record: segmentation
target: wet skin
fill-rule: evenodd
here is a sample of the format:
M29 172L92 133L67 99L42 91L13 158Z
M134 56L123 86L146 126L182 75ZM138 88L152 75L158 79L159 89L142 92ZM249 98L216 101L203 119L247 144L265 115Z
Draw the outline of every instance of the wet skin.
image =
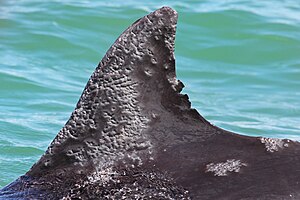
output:
M90 78L70 118L52 142L43 156L27 173L0 191L0 199L113 199L280 199L300 199L299 173L300 165L299 155L300 147L298 142L285 140L242 136L219 128L206 121L196 110L192 109L187 95L180 94L184 84L176 79L175 69L174 46L177 17L177 13L170 8L164 7L138 20L123 32L108 51Z

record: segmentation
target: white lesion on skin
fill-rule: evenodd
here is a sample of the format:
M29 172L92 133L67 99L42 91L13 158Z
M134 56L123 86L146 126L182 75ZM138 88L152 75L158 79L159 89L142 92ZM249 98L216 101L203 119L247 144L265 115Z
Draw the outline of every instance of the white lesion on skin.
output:
M210 172L214 173L214 176L227 176L229 172L233 172L237 173L240 172L241 167L244 167L248 165L240 160L233 159L229 159L225 162L215 163L210 163L206 165L206 169L205 173Z
M259 138L261 142L262 143L264 144L267 152L271 152L271 153L279 151L281 149L288 147L289 145L290 140L286 140L286 141L281 139L275 138L266 138L263 137Z

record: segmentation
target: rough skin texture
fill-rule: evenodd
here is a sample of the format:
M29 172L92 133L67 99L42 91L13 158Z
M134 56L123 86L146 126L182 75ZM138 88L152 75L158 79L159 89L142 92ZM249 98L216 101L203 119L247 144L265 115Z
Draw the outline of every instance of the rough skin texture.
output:
M192 109L187 95L180 94L183 84L176 79L175 70L174 45L177 14L172 8L164 7L135 22L119 37L108 51L90 78L76 107L69 120L61 130L38 162L24 175L0 191L0 199L203 199L300 199L300 172L299 143L287 140L247 137L226 131L212 125L201 116L196 110Z

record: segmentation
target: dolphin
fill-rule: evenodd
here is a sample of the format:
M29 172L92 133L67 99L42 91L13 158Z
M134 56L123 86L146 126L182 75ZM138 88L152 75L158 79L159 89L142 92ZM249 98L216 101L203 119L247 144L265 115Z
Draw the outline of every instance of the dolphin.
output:
M0 190L0 199L195 199L263 199L300 199L300 147L299 142L283 139L244 136L224 130L211 124L192 108L188 96L180 93L184 86L182 82L176 79L175 69L174 46L177 17L177 12L168 7L163 7L138 20L125 30L109 49L91 76L70 118L59 132L46 151L27 173Z

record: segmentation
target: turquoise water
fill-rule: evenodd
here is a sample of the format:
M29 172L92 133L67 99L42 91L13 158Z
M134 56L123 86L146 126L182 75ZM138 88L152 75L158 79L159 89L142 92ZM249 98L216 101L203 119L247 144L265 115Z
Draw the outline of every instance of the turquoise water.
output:
M296 1L255 1L245 0L235 1L231 0L205 1L152 1L147 3L139 1L111 1L110 3L87 1L80 3L73 1L62 1L40 2L32 0L22 1L0 1L0 143L0 187L5 185L27 171L43 152L69 117L89 77L106 51L124 29L140 17L164 5L169 5L178 11L179 15L176 43L177 77L187 85L183 92L189 94L193 107L214 124L226 129L246 135L287 138L300 140L300 3Z

